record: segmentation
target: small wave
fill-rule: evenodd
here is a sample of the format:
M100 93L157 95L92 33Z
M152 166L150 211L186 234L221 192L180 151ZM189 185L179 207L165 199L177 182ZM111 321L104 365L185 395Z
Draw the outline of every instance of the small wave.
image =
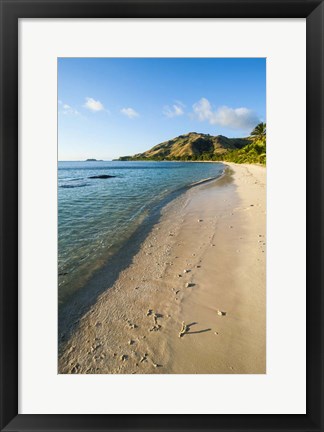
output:
M189 183L189 187L195 186L203 183L208 182L212 180L218 179L222 174L218 175L220 176L212 177L210 177L194 182L190 184Z
M83 180L86 178L83 177L63 177L58 179L60 180L58 181L65 182L71 182Z
M65 181L71 181L69 182L76 181L83 180L83 178L81 177L77 178L72 178Z

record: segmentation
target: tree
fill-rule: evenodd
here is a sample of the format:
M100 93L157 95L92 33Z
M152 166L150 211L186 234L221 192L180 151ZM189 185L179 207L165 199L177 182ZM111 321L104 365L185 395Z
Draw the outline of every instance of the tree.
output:
M265 142L266 140L266 123L261 122L254 128L250 135L252 140L255 142L257 141L261 142Z

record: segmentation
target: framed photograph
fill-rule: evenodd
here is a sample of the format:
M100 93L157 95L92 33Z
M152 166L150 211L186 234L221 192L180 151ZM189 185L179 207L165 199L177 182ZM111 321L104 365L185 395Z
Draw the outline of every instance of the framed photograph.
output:
M266 261L265 257L266 235L266 58L70 58L60 57L58 64L58 374L266 374ZM86 97L79 104L82 91L91 95L101 93L101 98Z
M70 430L277 430L324 431L322 410L323 388L323 236L322 207L323 185L323 26L324 10L323 1L185 2L42 1L38 2L1 0L1 431Z

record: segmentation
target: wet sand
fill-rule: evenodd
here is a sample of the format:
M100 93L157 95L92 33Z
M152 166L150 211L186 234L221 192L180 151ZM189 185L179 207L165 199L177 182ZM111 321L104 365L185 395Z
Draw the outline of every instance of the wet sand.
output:
M266 286L265 282L266 228L266 169L260 166L227 164L229 168L221 179L198 185L190 189L166 205L156 217L152 226L146 228L123 249L107 267L102 269L85 289L60 312L58 373L115 373L130 374L177 373L259 374L266 372Z

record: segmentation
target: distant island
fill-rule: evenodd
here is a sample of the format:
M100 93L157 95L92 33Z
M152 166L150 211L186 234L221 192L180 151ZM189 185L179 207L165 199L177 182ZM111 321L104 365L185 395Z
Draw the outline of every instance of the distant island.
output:
M87 162L99 161L103 161L104 160L99 160L92 158L84 160Z
M266 164L266 123L261 123L254 128L249 137L241 138L228 138L222 135L213 136L208 134L193 132L185 134L156 145L149 150L132 156L123 156L118 159L120 161L145 161L149 160L156 161L229 161L239 163L253 163Z

